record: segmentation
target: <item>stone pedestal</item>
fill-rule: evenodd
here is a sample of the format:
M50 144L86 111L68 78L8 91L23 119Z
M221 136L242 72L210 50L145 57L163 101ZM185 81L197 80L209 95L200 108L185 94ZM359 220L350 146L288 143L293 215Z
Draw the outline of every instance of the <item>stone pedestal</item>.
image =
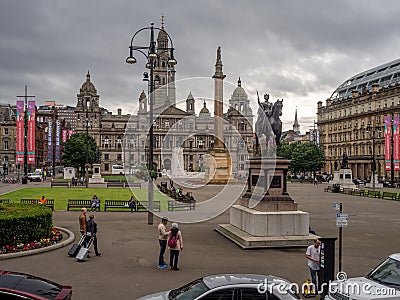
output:
M107 184L102 177L100 171L100 164L93 164L93 174L91 178L89 178L88 187L91 188L107 188Z
M208 154L206 160L206 172L205 177L209 184L226 184L229 180L231 178L232 168L231 158L228 151L224 149L215 149Z
M309 234L309 213L297 210L297 203L291 198L287 192L286 183L286 177L288 166L290 161L285 159L267 159L255 158L250 160L250 166L248 184L248 189L238 202L230 208L230 224L219 224L217 231L244 249L261 248L304 247L309 246L317 236Z

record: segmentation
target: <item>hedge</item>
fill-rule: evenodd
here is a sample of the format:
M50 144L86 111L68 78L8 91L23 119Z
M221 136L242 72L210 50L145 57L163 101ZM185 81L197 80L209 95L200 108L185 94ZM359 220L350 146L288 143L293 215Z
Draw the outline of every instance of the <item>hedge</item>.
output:
M39 205L23 204L11 203L9 204L0 204L0 246L11 245L16 245L20 243L28 243L39 240L42 238L46 238L50 235L53 225L52 213L51 209L45 206Z

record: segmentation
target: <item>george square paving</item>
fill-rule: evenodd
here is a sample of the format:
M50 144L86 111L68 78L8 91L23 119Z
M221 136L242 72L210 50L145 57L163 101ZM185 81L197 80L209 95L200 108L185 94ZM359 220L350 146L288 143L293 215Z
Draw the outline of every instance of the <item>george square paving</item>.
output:
M211 220L195 224L180 224L184 240L184 247L179 260L180 271L176 272L156 267L159 248L157 238L158 217L154 217L154 225L147 225L147 212L96 212L95 218L99 227L99 248L102 257L93 256L88 261L79 263L73 258L67 256L69 246L45 253L19 258L0 260L0 269L23 272L46 278L73 287L73 299L134 299L147 294L177 287L204 275L224 273L250 273L271 274L285 278L292 282L301 284L309 277L304 248L278 249L243 250L213 230L221 223L229 223L229 211ZM310 212L310 225L320 236L327 237L338 236L333 206L335 202L343 202L343 212L349 215L349 226L343 229L343 270L351 277L364 275L379 262L392 253L399 252L400 212L400 202L394 201L324 192L325 183L315 186L311 184L288 183L288 193L298 204L299 210ZM54 211L54 225L68 229L79 237L78 218L80 211ZM211 187L206 187L192 191L199 198L207 199L216 190ZM0 194L22 186L1 184ZM48 186L48 183L30 183L27 187ZM338 244L336 241L336 257Z

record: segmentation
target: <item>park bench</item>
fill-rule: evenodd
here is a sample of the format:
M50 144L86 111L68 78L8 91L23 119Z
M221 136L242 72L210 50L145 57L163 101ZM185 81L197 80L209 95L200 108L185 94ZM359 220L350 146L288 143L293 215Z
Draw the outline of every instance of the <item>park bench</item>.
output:
M368 190L365 195L369 197L380 198L380 191L378 191Z
M383 192L382 197L382 199L397 200L399 200L398 194L393 192Z
M332 192L332 186L326 186L324 189L325 192Z
M51 184L51 188L56 187L68 187L69 189L70 185L70 182L64 181L52 181Z
M0 203L9 203L9 199L0 199Z
M39 204L39 199L20 199L20 203L23 204ZM44 205L50 208L54 211L54 199L46 199L46 204Z
M366 191L363 189L357 189L357 188L353 190L353 195L361 196L365 196Z
M67 211L69 211L71 207L72 208L84 208L82 207L90 208L91 204L91 200L73 199L68 199L67 206Z
M107 184L107 188L125 188L125 182L124 182L108 181Z
M125 183L125 187L128 188L128 187L131 188L141 188L141 182L134 182L128 181L126 182Z
M147 211L148 205L148 201L144 201L138 200L136 202L136 211L143 210ZM161 206L160 201L154 201L153 199L153 211L159 211L161 210Z
M130 209L130 207L128 205L129 200L105 200L104 205L104 211L108 210L106 209L109 208L121 208ZM135 211L134 209L133 211Z
M169 200L168 203L168 211L172 211L177 209L180 210L194 210L195 208L196 203L195 201L188 203L183 203L172 200Z
M353 193L353 189L351 188L343 188L341 192L343 193L341 194L345 194L352 195Z

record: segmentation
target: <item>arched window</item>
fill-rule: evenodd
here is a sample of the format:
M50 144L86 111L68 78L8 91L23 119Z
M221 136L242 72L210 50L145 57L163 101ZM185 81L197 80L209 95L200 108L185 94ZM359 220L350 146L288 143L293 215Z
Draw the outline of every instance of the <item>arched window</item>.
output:
M122 141L121 136L118 136L115 143L116 148L120 149L122 146Z
M105 136L103 140L103 148L109 148L110 142L110 140L108 136Z

